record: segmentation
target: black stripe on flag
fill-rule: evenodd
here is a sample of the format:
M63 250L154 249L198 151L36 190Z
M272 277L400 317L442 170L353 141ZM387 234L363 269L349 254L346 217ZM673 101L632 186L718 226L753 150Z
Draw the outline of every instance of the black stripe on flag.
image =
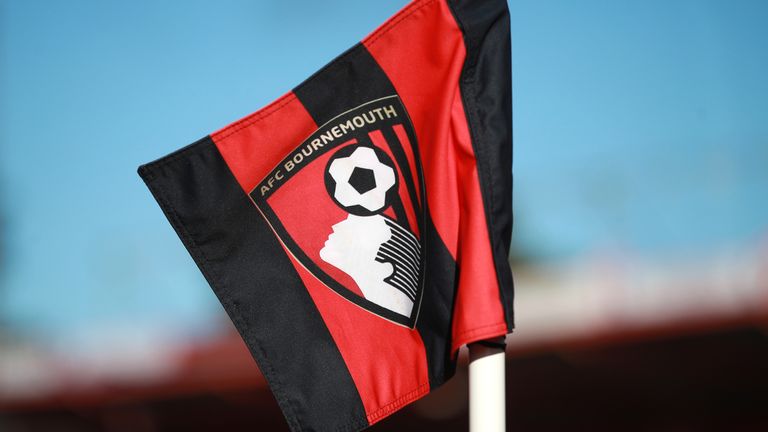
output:
M480 8L474 0L447 0L448 5L463 33L467 54L460 78L460 91L478 167L478 173L499 287L499 294L503 305L508 331L512 332L514 325L513 301L514 293L512 275L508 259L510 249L513 220L512 203L512 121L510 17L506 0L487 0Z
M139 172L237 328L269 384L292 430L336 429L341 425L360 429L368 425L363 405L348 369L327 327L292 264L273 233L234 178L210 137L206 138L159 160L140 167ZM312 365L302 360L302 352L311 352Z

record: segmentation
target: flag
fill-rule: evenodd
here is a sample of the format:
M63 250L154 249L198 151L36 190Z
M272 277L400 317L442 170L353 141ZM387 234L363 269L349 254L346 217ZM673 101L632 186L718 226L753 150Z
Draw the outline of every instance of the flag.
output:
M508 9L504 0L414 0L363 40L271 104L178 151L140 167L139 172L246 343L266 379L292 430L351 431L364 429L438 387L455 373L458 349L465 344L507 334L513 328L512 281L508 260L512 221L510 42Z

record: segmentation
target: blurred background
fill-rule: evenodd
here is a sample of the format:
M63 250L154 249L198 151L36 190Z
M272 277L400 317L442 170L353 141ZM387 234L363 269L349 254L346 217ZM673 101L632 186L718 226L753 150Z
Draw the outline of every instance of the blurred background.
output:
M508 340L508 426L515 431L595 430L768 430L768 2L760 0L534 1L511 1L513 43L515 224L511 262L515 274L517 330ZM257 368L210 289L135 172L137 166L187 144L271 102L366 35L405 4L406 0L360 1L44 1L0 0L0 431L103 431L288 430ZM447 386L371 429L376 430L466 430L466 374L463 368Z

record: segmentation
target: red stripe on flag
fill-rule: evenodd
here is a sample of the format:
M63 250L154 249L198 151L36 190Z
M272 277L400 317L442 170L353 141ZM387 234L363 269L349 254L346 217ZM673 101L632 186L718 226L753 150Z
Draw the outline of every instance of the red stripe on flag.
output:
M453 22L453 18L442 1L427 0L413 3L403 14L389 21L362 42L390 79L407 109L414 126L419 145L426 190L432 221L454 260L458 245L458 231L459 204L454 149L448 144L450 128L448 123L450 106L456 81L462 66L463 54L462 35Z
M287 154L318 128L315 122L293 93L291 91L271 104L248 116L210 135L241 187L249 193Z
M461 244L457 258L459 269L459 287L456 298L452 325L453 333L452 347L454 351L464 344L506 334L507 327L500 295L494 260L492 255L487 221L483 204L474 152L461 99L460 93L456 91L451 113L454 141L458 155L457 176L462 180L459 184L460 190L461 215L459 229Z
M458 86L466 51L461 32L444 0L426 0L414 4L407 14L387 23L362 42L391 80L413 120L421 156L430 213L439 234L458 264L460 279L454 310L452 345L454 352L463 344L507 333L506 326L491 248L475 158Z

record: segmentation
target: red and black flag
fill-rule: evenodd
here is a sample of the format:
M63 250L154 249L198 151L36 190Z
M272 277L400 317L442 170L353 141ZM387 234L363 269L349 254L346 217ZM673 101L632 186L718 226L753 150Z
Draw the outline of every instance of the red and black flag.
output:
M512 279L507 259L511 233L511 113L509 16L505 0L414 0L369 36L270 105L174 153L139 168L139 172L238 329L269 384L292 430L360 431L441 385L454 374L458 349L463 344L504 335L512 330Z

